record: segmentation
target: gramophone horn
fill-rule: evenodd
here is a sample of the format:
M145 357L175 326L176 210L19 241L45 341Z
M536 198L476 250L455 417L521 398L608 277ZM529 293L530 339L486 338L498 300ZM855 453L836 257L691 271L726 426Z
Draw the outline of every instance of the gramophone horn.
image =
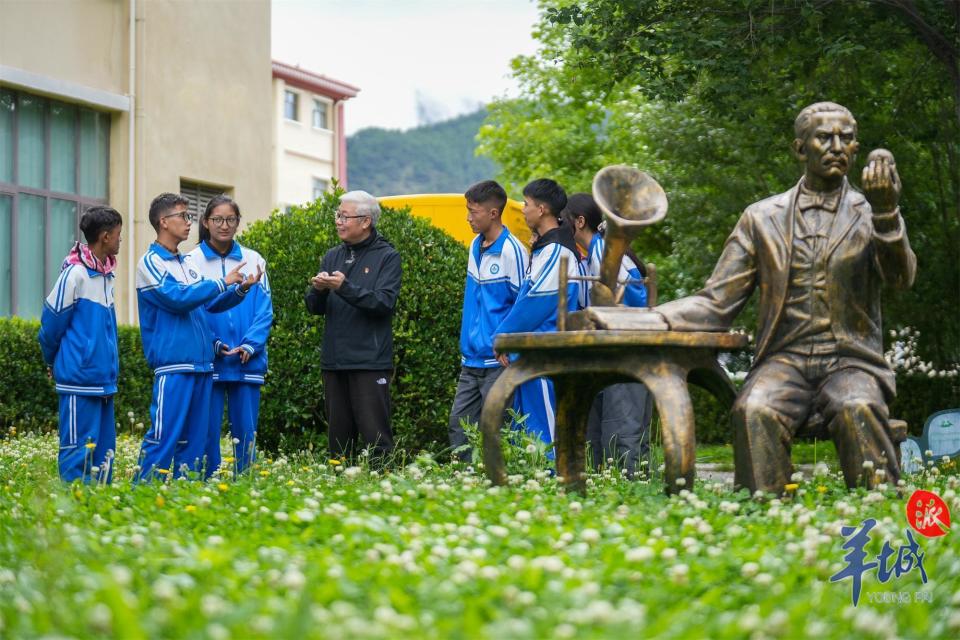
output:
M618 283L617 279L623 256L632 239L638 234L641 228L658 222L666 216L667 208L666 194L657 182L645 172L626 165L613 165L601 169L594 177L592 190L594 198L604 215L606 221L605 246L601 266L600 281L591 288L591 304L598 306L611 306L616 304Z

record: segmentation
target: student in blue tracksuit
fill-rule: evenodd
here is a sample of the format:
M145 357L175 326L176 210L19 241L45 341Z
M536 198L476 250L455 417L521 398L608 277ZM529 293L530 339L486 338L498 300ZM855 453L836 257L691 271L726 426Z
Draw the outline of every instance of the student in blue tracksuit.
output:
M468 262L460 337L461 361L462 365L448 426L450 443L456 457L465 462L472 457L460 420L478 424L483 403L491 387L504 369L494 354L493 343L494 333L517 299L528 261L527 251L502 223L502 213L507 201L506 191L496 181L488 180L473 185L466 192L467 221L473 232L478 234L471 244Z
M604 460L611 461L619 468L626 469L631 478L640 468L640 460L647 460L649 455L649 428L652 412L652 396L642 383L619 383L608 387L598 394L591 407L588 419L587 435L596 468L600 467ZM603 220L602 212L592 196L586 193L571 195L563 212L564 221L574 230L574 237L580 245L588 248L586 262L586 275L599 276L604 248L604 240L600 227ZM647 307L647 290L641 281L646 272L639 259L629 247L622 260L618 278L620 282L628 281L622 303L630 307ZM589 303L589 287L583 287L584 295L581 299L585 305Z
M267 368L266 344L273 319L273 310L265 262L259 253L234 241L240 222L240 207L229 196L219 195L210 200L201 219L200 245L189 254L205 279L217 280L242 263L246 265L240 272L245 275L253 275L259 270L264 273L259 285L252 288L242 303L223 313L207 312L207 320L213 332L216 350L208 443L206 449L208 467L213 470L220 466L220 436L225 400L228 408L228 417L235 462L229 467L240 473L252 463L255 457L255 441L259 410L260 390Z
M114 271L121 241L122 218L116 210L106 206L94 206L81 216L80 228L88 244L77 242L64 261L62 270L44 305L38 337L45 362L52 372L59 398L59 421L60 443L58 459L60 478L68 483L76 479L109 483L112 478L112 460L116 442L114 414L114 396L117 390L118 365L117 327L114 303Z
M180 194L165 193L155 197L150 206L149 219L157 234L157 239L138 263L137 288L141 334L146 360L155 373L151 411L151 427L145 435L140 454L140 479L150 479L162 475L183 475L184 471L212 473L213 469L203 461L209 430L215 340L207 322L204 310L212 312L225 311L241 303L251 288L261 280L262 270L245 278L241 273L244 263L239 264L220 278L205 280L191 256L179 253L178 247L188 236L194 218L187 212L188 200Z
M556 330L561 256L566 256L568 276L575 277L582 275L582 269L572 232L567 225L560 225L560 213L566 205L567 199L565 192L554 180L538 179L529 183L523 190L524 202L523 213L527 225L538 236L532 247L529 265L515 304L494 334L525 332L548 332ZM514 408L519 414L528 416L524 427L548 444L554 441L556 405L552 382L546 378L538 378L519 386L515 392ZM579 281L569 280L567 287L568 311L575 311L579 306ZM509 361L506 354L498 354L498 358L505 367Z

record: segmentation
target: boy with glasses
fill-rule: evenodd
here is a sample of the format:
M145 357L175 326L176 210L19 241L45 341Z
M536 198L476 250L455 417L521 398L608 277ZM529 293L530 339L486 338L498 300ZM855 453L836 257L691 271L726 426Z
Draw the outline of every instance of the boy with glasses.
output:
M240 271L244 263L239 264L221 278L205 280L191 257L178 252L178 245L188 238L194 217L187 212L188 200L180 194L165 193L156 197L150 205L149 219L157 234L157 239L138 263L137 284L140 326L145 356L155 375L151 408L151 428L145 435L140 454L140 479L150 479L162 475L182 475L203 470L203 457L208 438L215 343L203 310L215 313L227 310L242 302L250 288L261 280L262 270L245 278Z

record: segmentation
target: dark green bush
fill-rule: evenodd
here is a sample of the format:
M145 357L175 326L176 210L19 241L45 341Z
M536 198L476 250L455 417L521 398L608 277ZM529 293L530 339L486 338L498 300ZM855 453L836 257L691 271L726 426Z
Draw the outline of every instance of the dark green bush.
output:
M23 428L50 429L55 428L58 418L58 402L53 381L48 378L37 339L39 321L14 318L0 318L0 425L4 428L15 426ZM120 368L115 406L116 417L122 429L128 429L131 424L126 414L133 412L136 420L148 425L153 376L143 356L140 334L138 327L120 326L119 331Z
M434 448L446 445L446 424L459 370L459 330L467 253L466 248L441 230L407 212L384 209L377 229L401 253L403 273L402 285L394 321L395 375L392 389L394 433L407 449ZM326 428L320 358L324 318L308 314L302 300L309 280L319 269L320 258L339 242L333 221L338 199L331 194L312 204L253 224L238 240L261 253L267 261L276 319L269 342L269 373L263 390L258 435L259 444L267 449L304 447L308 443L321 441Z

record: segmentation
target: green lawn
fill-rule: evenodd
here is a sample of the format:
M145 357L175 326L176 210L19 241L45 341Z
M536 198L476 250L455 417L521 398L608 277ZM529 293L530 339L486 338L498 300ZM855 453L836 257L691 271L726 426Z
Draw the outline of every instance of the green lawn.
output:
M303 455L266 459L246 478L130 486L138 442L121 436L114 486L63 486L56 477L56 440L30 434L0 439L0 637L153 638L526 638L957 637L960 633L960 547L956 531L937 539L918 538L929 583L923 585L916 569L881 585L874 574L866 575L859 607L852 607L850 579L831 584L829 577L845 567L840 528L873 517L879 521L867 550L872 560L886 538L895 549L906 542L904 502L893 489L846 492L835 474L813 478L783 499L756 499L720 484L701 484L668 499L657 480L632 482L602 475L592 476L587 497L568 495L534 463L504 488L490 488L483 476L463 467L441 466L425 457L383 474ZM957 477L938 472L910 479L906 485L934 489L960 514ZM890 592L928 595L931 602L883 603L872 600Z
M791 449L791 455L794 465L814 465L820 463L825 464L833 470L838 469L838 460L835 447L831 441L804 441L794 443ZM696 459L698 463L715 464L724 469L733 470L733 447L729 444L722 445L697 445Z

